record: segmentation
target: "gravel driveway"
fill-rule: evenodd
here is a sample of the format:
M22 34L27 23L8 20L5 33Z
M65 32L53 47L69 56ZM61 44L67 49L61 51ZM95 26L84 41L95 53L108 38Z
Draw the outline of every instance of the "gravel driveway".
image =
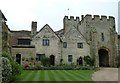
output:
M94 72L93 76L92 74L92 79L95 81L118 81L118 68L100 68L100 70L96 72Z

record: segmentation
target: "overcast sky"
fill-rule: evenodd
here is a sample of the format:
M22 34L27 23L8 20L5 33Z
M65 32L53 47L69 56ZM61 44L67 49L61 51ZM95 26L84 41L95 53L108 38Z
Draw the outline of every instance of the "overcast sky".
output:
M65 15L70 16L77 16L81 17L81 15L91 14L94 15L101 15L114 16L116 19L116 25L117 27L118 11L118 1L120 0L0 0L0 8L1 10L4 14L8 21L7 22L8 25L11 30L31 30L31 22L33 21L37 21L38 25L38 30L37 28L38 32L45 24L49 24L51 28L55 31L59 30L63 28L63 19ZM68 9L69 7L69 11L68 13Z

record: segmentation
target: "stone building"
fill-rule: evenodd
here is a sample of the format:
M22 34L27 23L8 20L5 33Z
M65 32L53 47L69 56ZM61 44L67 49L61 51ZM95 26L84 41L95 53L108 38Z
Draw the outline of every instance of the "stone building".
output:
M0 9L1 17L2 17L0 21L1 24L0 25L1 25L0 30L0 37L1 41L0 39L1 44L0 45L2 46L2 50L1 48L2 52L6 52L11 53L11 42L10 44L11 40L11 33L9 28L7 24L6 23L7 19L6 18Z
M118 62L117 58L119 54L118 47L119 43L118 42L118 37L120 40L116 31L115 24L115 18L111 16L107 17L107 16L90 15L86 14L88 15L82 15L81 17L81 21L79 17L74 18L73 16L67 17L69 16L65 16L63 20L63 29L62 29L58 31L53 31L51 27L47 24L40 29L42 30L37 31L37 22L35 22L33 21L31 25L31 31L24 31L26 30L18 31L14 31L10 30L11 36L11 53L16 62L23 65L28 64L35 64L36 62L40 62L44 56L50 58L50 64L53 65L67 64L69 65L73 64L74 65L84 65L85 63L83 58L85 57L83 56L89 56L95 60L95 66L98 67L108 67L108 66L112 67L116 67Z

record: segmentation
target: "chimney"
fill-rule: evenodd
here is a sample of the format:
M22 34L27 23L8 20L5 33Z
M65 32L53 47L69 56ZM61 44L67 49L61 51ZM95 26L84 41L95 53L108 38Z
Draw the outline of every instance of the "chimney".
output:
M31 36L32 36L36 35L37 31L37 22L32 21L31 28Z

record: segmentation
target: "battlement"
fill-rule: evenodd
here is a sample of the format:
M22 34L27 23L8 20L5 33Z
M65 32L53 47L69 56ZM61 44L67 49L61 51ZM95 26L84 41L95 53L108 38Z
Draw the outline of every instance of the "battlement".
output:
M69 16L71 17L66 16L65 15L64 20L69 20L80 21L79 17L74 18L74 16Z
M116 19L112 16L108 16L102 15L101 16L97 15L93 15L93 16L89 14L88 14L84 16L83 15L81 16L82 20L86 19L97 20L104 20L102 21L106 20L110 21L111 20L112 21Z

